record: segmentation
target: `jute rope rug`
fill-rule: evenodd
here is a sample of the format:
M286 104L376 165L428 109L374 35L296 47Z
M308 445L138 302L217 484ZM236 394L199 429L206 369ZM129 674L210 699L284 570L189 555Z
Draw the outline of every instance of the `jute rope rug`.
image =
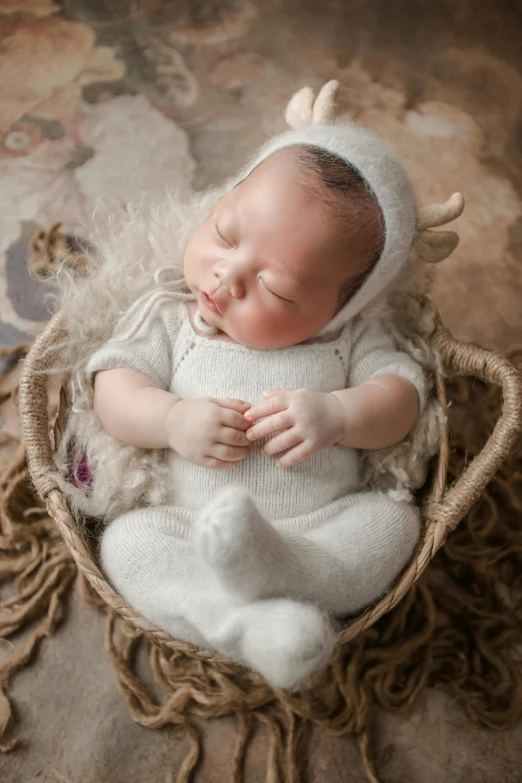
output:
M0 665L0 750L14 750L24 729L15 725L8 693L11 677L32 659L43 638L51 634L62 617L65 595L76 585L88 602L107 612L105 644L132 717L144 726L155 728L172 724L184 726L190 746L178 774L178 783L188 783L201 754L201 741L194 719L236 714L238 726L235 754L231 764L230 781L241 782L247 743L257 723L265 724L270 738L266 782L297 783L304 775L307 729L313 722L336 735L351 733L358 738L369 781L379 781L371 759L368 736L372 710L378 707L395 714L406 715L424 686L439 686L459 700L470 720L493 731L514 725L522 716L522 581L522 451L513 452L462 523L454 532L401 603L355 640L337 651L334 682L324 681L304 698L296 699L264 687L246 671L228 678L225 664L156 646L143 634L115 616L77 573L71 555L61 542L54 526L29 483L24 445L4 436L11 453L0 469L0 576L6 596L0 603L0 637L15 639L13 648ZM451 434L450 477L456 480L466 463L478 453L498 418L499 394L479 382L462 380L449 386ZM159 700L139 676L136 661L140 652L148 657L152 674L164 697ZM16 398L18 385L5 386L2 399ZM22 357L28 346L19 346L0 356ZM22 643L16 641L17 631L28 630ZM202 678L206 684L206 693L201 690Z

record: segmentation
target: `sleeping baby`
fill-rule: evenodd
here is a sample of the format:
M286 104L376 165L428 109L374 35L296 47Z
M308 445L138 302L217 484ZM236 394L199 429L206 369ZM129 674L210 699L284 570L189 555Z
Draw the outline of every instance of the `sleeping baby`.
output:
M184 280L178 285L158 282L122 316L111 339L90 358L87 371L94 380L94 408L105 429L125 444L145 449L168 450L169 484L166 503L136 508L119 516L104 530L100 551L102 568L117 592L143 616L177 638L213 650L256 671L275 687L294 689L328 660L334 643L336 619L358 611L384 594L411 558L420 533L419 513L411 503L361 488L360 451L385 448L404 439L414 427L426 396L423 372L408 354L401 353L379 319L361 318L361 312L390 286L407 262L415 233L416 203L403 165L373 136L351 124L318 124L277 135L256 155L191 236L184 253Z

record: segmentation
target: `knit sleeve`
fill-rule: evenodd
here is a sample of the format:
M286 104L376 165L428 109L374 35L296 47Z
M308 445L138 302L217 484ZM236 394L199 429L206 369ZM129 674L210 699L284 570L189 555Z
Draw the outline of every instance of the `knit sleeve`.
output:
M155 291L140 298L124 315L118 323L112 337L93 354L87 365L87 374L92 377L97 371L121 368L132 369L147 376L160 388L168 391L172 378L172 360L173 346L180 327L182 303L167 292Z
M426 383L424 373L420 365L408 354L399 350L393 338L386 330L382 322L377 319L368 320L356 319L352 332L352 346L348 369L347 381L348 387L357 386L377 376L393 375L405 378L415 387L418 393L420 410L423 409L426 399Z

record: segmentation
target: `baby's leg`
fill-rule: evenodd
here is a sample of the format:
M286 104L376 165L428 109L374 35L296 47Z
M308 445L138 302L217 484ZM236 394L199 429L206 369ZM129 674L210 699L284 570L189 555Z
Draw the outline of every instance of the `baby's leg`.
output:
M194 531L196 548L209 571L229 594L244 600L270 596L284 596L315 603L327 611L339 616L358 610L373 601L386 590L409 560L419 536L420 524L417 509L405 502L398 502L376 492L357 493L347 499L347 507L337 516L316 529L305 534L280 533L262 517L251 497L242 488L230 487L222 492L199 512Z
M418 510L406 501L394 501L388 496L373 492L353 494L347 508L337 517L300 538L291 538L292 547L306 567L307 577L302 584L302 597L315 602L327 610L338 616L358 611L384 594L410 559L419 538L420 522Z
M103 570L118 593L143 616L175 637L205 648L209 647L260 672L270 682L277 687L292 688L328 660L333 644L333 632L325 618L316 607L288 599L261 601L242 604L233 601L224 591L217 589L213 579L193 555L193 549L188 537L188 523L181 520L175 507L164 506L135 510L125 514L112 522L103 533L100 552Z

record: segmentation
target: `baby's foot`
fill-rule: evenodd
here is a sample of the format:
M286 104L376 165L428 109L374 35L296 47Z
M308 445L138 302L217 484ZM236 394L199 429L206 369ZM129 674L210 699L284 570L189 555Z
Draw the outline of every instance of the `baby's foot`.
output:
M312 673L326 665L331 656L335 640L334 630L316 606L286 599L274 599L265 601L256 601L239 609L244 630L242 642L242 653L245 663L258 672L274 687L289 690L295 689L307 679Z
M280 575L288 575L293 556L282 537L262 516L249 493L242 487L230 486L222 491L199 511L196 517L193 530L193 540L196 551L226 592L239 601L249 601L276 593L282 588Z

